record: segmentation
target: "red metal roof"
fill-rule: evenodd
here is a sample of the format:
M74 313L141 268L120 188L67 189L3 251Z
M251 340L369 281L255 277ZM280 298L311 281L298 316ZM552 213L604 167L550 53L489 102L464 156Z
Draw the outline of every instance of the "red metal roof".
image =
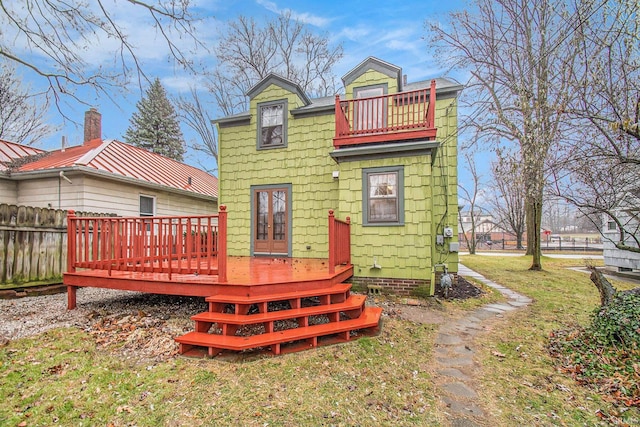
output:
M0 170L7 170L7 163L8 163L14 160L37 154L44 152L44 150L28 146L10 142L2 140L0 140Z
M17 172L27 172L78 167L84 167L121 176L127 177L174 188L214 197L218 197L218 182L217 178L197 168L122 142L111 140L94 139L79 146L74 146L61 150L52 151L49 155L20 167Z

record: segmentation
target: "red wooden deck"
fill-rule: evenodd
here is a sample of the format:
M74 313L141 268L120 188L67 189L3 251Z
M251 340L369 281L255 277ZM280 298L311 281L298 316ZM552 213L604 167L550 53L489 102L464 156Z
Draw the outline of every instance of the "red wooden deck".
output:
M95 269L75 270L77 271L64 273L64 283L68 288L81 287L98 287L161 294L208 297L219 293L242 296L253 296L320 288L343 282L353 274L353 268L350 264L336 266L333 273L329 272L328 259L233 257L228 257L227 262L227 281L220 283L218 275L196 274L172 274L157 272L127 271ZM218 262L215 258L211 260L191 260L193 266L198 262L204 265ZM76 305L70 295L69 309ZM70 294L75 292L72 288Z
M68 291L68 309L76 308L77 287L97 287L163 294L205 297L210 306L207 312L194 315L195 330L175 339L179 344L181 354L214 356L226 351L269 348L273 354L316 347L332 340L348 341L356 330L377 330L381 314L381 308L365 307L365 297L350 295L351 284L342 283L354 273L350 260L350 222L338 220L330 210L328 221L328 259L257 257L227 257L226 208L222 206L219 215L187 217L77 218L70 212L68 222L68 269L63 279ZM251 336L236 335L241 325L255 325ZM257 307L259 315L251 313L251 307ZM277 306L286 308L273 310L275 301ZM286 329L279 324L286 320Z
M330 210L328 220L329 250L328 259L253 257L226 257L226 208L222 206L219 215L184 217L79 218L69 214L67 270L62 281L68 288L68 308L76 307L76 287L98 287L163 294L206 297L222 293L228 295L251 296L318 289L342 282L352 275L353 269L350 263L349 221L340 221Z

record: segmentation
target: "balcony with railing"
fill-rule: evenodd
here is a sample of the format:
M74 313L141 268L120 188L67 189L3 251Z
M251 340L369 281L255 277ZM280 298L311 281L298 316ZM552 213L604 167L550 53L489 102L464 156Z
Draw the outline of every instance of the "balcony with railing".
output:
M335 102L335 113L336 129L333 146L337 148L362 144L381 143L389 143L398 141L425 140L435 139L437 132L435 125L435 115L436 83L433 79L429 88L371 97L346 100L341 100L337 94Z

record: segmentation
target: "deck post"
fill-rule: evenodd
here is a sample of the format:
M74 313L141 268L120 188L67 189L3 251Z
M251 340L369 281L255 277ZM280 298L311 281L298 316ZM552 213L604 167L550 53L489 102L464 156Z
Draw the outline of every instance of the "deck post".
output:
M428 128L435 128L435 121L436 87L436 80L431 80L429 96L429 102L427 111L427 115L426 119Z
M336 239L335 220L334 211L329 209L329 271L330 275L335 273L336 256Z
M340 104L340 96L336 93L335 100L335 116L336 120L335 135L336 138L340 136L342 131L342 128L343 124L341 118L341 114L342 112Z
M75 265L76 243L76 222L74 221L75 217L75 210L69 210L67 214L67 272L75 272Z
M225 205L221 205L218 220L218 270L219 282L227 282L227 213Z
M67 289L68 310L72 310L76 308L76 295L77 287L69 285L68 284Z
M346 237L346 250L347 252L346 261L349 266L351 263L351 248L350 229L351 222L350 221L350 217L346 217L347 231L348 231Z

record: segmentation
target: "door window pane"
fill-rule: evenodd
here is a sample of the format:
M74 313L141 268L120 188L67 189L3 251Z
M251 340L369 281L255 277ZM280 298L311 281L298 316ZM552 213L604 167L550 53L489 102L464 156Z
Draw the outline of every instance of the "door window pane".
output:
M384 98L373 98L384 95L384 87L376 87L372 88L365 88L356 90L356 99L358 99L355 105L355 130L375 130L383 127L386 120L386 115L384 109ZM362 99L364 98L372 98L374 99Z
M256 191L257 214L256 235L257 240L268 240L268 211L269 207L268 198L269 193L266 191Z
M285 219L286 207L286 193L283 191L273 191L273 240L285 240L285 229L286 223Z

